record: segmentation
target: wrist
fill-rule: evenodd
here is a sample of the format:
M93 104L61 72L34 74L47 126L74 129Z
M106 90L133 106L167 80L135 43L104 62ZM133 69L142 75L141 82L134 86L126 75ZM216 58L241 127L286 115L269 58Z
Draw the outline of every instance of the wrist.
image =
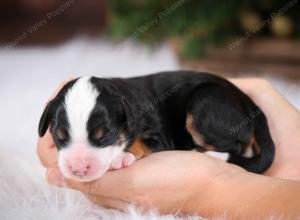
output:
M210 180L205 188L199 189L194 194L188 207L187 213L195 213L208 218L221 217L227 217L236 219L249 217L249 213L254 216L259 215L261 207L256 208L256 203L272 192L276 188L276 184L271 183L271 178L247 172L239 167L229 164L224 169L222 173L220 173Z
M194 187L190 187L192 192L189 201L187 205L183 211L188 214L198 214L204 217L208 217L209 218L224 215L226 209L232 209L232 206L237 203L235 200L239 199L239 195L235 193L237 193L237 189L238 187L242 188L241 185L243 182L247 182L251 178L250 173L239 167L235 165L231 164L224 163L223 161L216 161L217 166L213 169L210 169L211 172L216 171L208 177L198 176L199 178L195 177L193 183Z
M271 216L278 217L286 216L284 217L293 216L295 205L291 204L291 200L296 200L300 192L299 186L297 182L289 181L268 177L261 175L255 174L240 170L227 170L230 172L219 176L207 188L205 193L201 192L195 198L190 210L194 210L198 214L204 217L210 218L219 217L238 219L254 218L259 219L269 218Z
M212 184L210 189L207 193L206 200L204 208L205 214L208 217L217 217L212 215L224 216L229 215L228 217L234 217L238 214L235 214L237 208L236 205L241 203L239 202L243 196L247 196L248 193L255 192L255 189L250 189L252 188L250 182L252 182L252 174L236 166L232 166L226 170L226 173L224 173L217 178L215 180Z

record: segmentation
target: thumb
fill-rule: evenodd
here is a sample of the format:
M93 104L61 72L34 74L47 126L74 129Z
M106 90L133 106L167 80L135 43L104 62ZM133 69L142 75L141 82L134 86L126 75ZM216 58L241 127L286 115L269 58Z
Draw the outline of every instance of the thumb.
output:
M49 183L60 187L66 187L81 191L82 192L87 193L91 193L91 183L83 182L79 182L75 181L65 178L64 177L59 168L60 167L52 167L48 169L46 174L46 178Z
M64 179L63 175L58 167L51 167L47 170L46 174L46 178L49 183L55 185L59 186L63 186L64 180Z

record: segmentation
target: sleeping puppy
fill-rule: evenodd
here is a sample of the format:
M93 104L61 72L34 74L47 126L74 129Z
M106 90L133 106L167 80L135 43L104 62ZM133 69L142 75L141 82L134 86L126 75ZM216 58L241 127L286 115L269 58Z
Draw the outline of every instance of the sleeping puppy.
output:
M60 168L65 177L80 181L87 182L99 178L110 169L118 169L128 166L138 159L155 152L169 150L187 150L229 152L228 162L236 164L252 172L260 173L266 170L272 163L274 156L274 145L270 135L265 115L247 96L236 87L225 79L210 74L187 71L175 71L173 72L165 72L134 78L111 78L81 77L67 83L53 100L49 102L42 115L39 125L39 136L43 136L49 126L58 150L58 160Z

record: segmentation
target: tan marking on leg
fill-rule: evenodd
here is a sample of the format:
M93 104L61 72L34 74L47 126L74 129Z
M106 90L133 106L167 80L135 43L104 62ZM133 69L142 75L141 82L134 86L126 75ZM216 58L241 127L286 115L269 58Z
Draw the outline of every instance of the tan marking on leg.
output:
M142 143L140 139L136 139L138 140L135 140L132 144L127 150L129 152L135 155L136 159L139 159L145 156L146 156L151 153L151 150L146 145Z
M186 128L187 130L191 135L193 139L196 144L201 146L205 146L205 144L203 136L198 132L196 130L193 123L194 123L193 118L194 117L190 114L187 115L186 124Z
M209 151L214 151L215 150L215 146L210 144L206 144L204 147Z
M243 154L241 155L246 158L250 158L254 157L255 153L254 154L253 147L251 146L247 146L244 150Z
M252 147L256 155L260 154L261 150L260 147L257 142L255 137L253 135Z
M260 148L256 141L255 137L253 135L252 137L249 144L246 146L245 147L243 151L243 156L247 158L251 158L260 153Z
M208 144L204 141L204 137L195 129L194 125L193 116L191 114L187 114L186 124L186 128L188 132L189 132L192 137L194 142L198 145L199 145L198 151L203 152L206 150L209 151L213 151L215 150L215 146L210 144Z

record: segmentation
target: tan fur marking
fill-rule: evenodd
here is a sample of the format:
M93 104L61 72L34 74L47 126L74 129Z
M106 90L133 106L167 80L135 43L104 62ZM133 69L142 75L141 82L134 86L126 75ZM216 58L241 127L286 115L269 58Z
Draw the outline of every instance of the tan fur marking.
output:
M260 152L260 150L261 152L260 147L256 141L255 137L253 135L252 140L252 146L254 151L256 155L261 153Z
M186 124L186 128L189 133L190 133L192 137L194 142L198 145L199 145L199 149L198 150L202 152L206 150L209 151L213 151L215 150L215 146L210 144L208 144L204 141L204 137L195 129L194 125L193 116L191 114L187 114Z
M196 130L193 124L193 116L190 114L187 115L186 124L186 128L187 130L191 135L195 143L199 145L204 147L205 145L204 139L200 133L196 131Z
M208 144L204 146L208 151L214 151L215 150L215 146L210 144Z
M58 139L64 140L66 137L62 130L59 128L56 130L56 135L60 138Z
M136 140L132 143L132 145L126 150L129 152L135 155L136 159L139 159L145 156L146 156L151 153L151 150L144 144L138 139Z
M260 152L260 148L256 141L256 140L254 136L254 134L251 139L249 144L246 146L245 147L243 151L244 151L244 155L246 155L250 153L251 152L252 152L252 156L248 155L249 158L249 156L252 157L259 154Z
M103 135L104 131L103 130L98 128L94 133L94 135L93 135L95 139L100 139Z

